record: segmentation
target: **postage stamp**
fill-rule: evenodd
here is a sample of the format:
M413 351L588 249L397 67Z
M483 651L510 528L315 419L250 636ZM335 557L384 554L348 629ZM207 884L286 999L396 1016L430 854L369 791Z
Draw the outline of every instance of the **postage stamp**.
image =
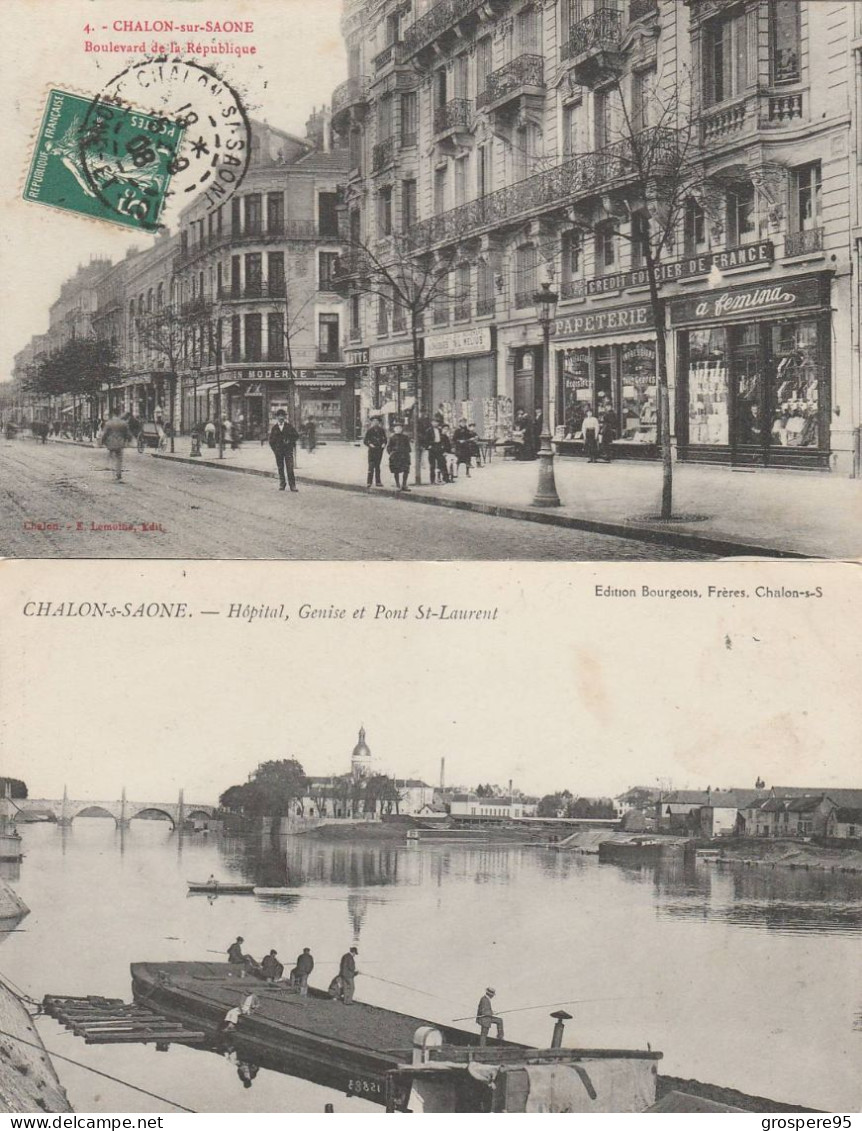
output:
M25 200L144 230L157 230L183 137L183 124L161 116L144 113L125 106L94 100L54 88L49 93L24 189Z
M243 181L250 158L251 126L238 92L213 69L191 61L159 55L131 65L108 82L91 104L85 124L87 135L93 129L104 138L111 134L98 124L112 108L121 107L137 118L135 107L145 108L150 116L161 124L151 140L164 141L167 122L183 128L183 137L177 138L176 156L169 166L172 181L167 194L180 207L202 194L211 210L225 203ZM97 195L112 208L114 203L102 190L102 169L105 159L110 160L113 154L96 153L89 145L83 155L84 172Z

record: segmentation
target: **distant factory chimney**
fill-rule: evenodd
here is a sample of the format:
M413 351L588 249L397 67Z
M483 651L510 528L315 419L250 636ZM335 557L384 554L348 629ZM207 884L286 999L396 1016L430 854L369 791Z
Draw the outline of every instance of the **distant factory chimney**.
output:
M441 757L440 764L440 788L441 790L445 788L445 757Z

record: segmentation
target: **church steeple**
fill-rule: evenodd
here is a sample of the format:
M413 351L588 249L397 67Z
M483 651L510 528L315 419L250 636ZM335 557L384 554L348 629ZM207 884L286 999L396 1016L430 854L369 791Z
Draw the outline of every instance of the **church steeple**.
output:
M364 726L360 726L358 734L358 741L353 750L351 761L351 772L354 778L366 776L369 772L371 767L372 755L370 750L366 743L366 732Z

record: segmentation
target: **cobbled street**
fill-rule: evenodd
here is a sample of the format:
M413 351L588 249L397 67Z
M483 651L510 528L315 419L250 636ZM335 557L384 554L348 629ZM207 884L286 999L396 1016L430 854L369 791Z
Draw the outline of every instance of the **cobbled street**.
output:
M395 497L367 495L302 484L298 494L278 491L275 479L221 472L152 458L131 449L125 453L126 474L119 484L111 477L106 451L66 444L41 444L24 439L0 444L0 473L2 477L2 523L0 551L4 557L137 558L221 558L357 560L486 560L627 561L713 560L711 556L616 537L410 503ZM108 529L121 524L134 529Z

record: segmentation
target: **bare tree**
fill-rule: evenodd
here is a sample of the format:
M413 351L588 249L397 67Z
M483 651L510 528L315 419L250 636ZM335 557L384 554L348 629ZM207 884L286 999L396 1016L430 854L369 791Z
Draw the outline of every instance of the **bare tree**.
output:
M166 365L169 388L170 410L170 451L174 452L175 429L173 418L175 407L178 375L186 355L189 334L197 328L206 314L206 303L201 299L182 304L170 303L138 316L135 321L135 331L141 346L159 358Z
M425 314L439 302L464 301L469 296L457 287L453 275L461 256L458 242L453 242L439 251L417 250L409 232L392 234L375 247L364 241L345 241L349 250L340 260L335 280L341 293L361 293L375 295L391 308L394 323L403 318L408 321L412 344L412 357L415 391L412 419L414 459L414 483L421 484L420 437L420 418L423 412L422 397L422 361L419 336L423 332ZM400 410L400 386L398 400Z
M691 75L686 74L671 87L656 90L649 96L648 125L627 101L622 73L617 73L605 92L614 92L618 108L618 119L611 143L594 154L584 155L596 165L590 171L591 179L606 181L609 189L596 206L572 209L571 219L574 229L595 235L601 232L627 240L636 250L649 287L650 304L656 335L659 435L662 460L661 519L671 519L673 512L673 472L668 368L665 320L666 297L661 293L662 261L672 251L682 226L688 200L695 199L708 215L715 215L721 187L705 176L699 142L699 125L693 104Z

